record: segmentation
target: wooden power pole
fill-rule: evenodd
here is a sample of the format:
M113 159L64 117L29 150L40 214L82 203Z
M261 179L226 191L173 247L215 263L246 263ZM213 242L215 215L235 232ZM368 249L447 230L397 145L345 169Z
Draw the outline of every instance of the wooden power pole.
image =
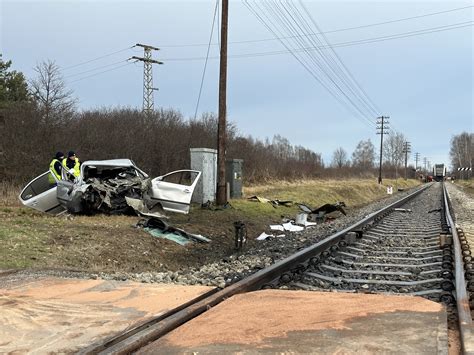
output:
M218 173L217 192L216 201L218 205L222 205L226 204L227 200L225 175L226 145L226 97L227 75L227 45L228 23L228 0L222 0L221 32L220 64L219 95L218 122L218 152L217 157Z
M380 155L379 172L378 183L381 184L382 182L382 168L383 140L383 136L384 134L388 134L388 128L387 126L389 117L387 116L382 116L377 118L377 134L381 134L380 147Z
M405 170L404 177L406 181L407 179L407 169L408 153L412 152L411 151L411 149L410 142L407 141L404 143L403 152L405 155L405 165L404 163Z

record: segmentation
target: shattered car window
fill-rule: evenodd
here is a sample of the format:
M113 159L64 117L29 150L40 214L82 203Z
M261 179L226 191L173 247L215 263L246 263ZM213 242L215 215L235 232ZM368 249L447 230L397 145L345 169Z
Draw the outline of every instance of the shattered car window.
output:
M120 167L100 166L96 166L92 165L90 166L86 166L84 170L84 175L83 179L86 181L93 178L105 179L116 178L116 177L121 178L126 178L137 177L144 178L144 176L132 167Z
M198 174L197 172L193 171L180 171L164 176L161 181L177 184L189 186L191 186Z

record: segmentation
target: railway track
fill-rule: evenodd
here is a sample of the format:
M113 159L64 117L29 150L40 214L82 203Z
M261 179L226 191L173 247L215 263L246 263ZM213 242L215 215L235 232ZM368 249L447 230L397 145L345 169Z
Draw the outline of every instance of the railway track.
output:
M351 226L330 236L319 242L244 279L221 290L215 290L161 316L115 337L85 349L82 353L105 354L126 354L137 350L190 320L229 297L236 294L267 288L303 289L307 290L380 293L417 295L438 302L442 302L452 309L457 309L461 344L465 352L471 334L472 320L470 310L465 274L471 279L472 271L469 247L459 239L449 209L448 196L442 184L437 183L425 186L404 198L368 216Z
M454 289L453 278L453 259L448 227L444 220L441 186L437 185L406 204L401 208L397 208L379 222L367 229L362 233L351 232L340 242L318 256L310 259L310 265L300 274L287 275L281 279L280 284L287 282L292 289L318 290L339 290L347 292L361 292L420 295L434 301L441 301L450 305L454 300L452 293ZM444 246L440 249L440 235L444 235Z

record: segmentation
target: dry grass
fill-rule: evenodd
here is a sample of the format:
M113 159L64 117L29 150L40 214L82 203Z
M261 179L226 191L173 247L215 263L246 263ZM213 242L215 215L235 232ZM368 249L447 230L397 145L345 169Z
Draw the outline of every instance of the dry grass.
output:
M387 186L392 185L395 191L399 188L409 188L420 184L415 180L409 180L397 179L399 180L388 179L384 180L381 186L373 179L347 179L343 180L309 180L288 182L288 181L270 183L263 185L256 185L243 188L245 197L256 195L272 199L288 199L297 202L304 202L313 206L340 201L344 201L347 205L354 206L362 205L379 198L385 196Z
M21 191L22 187L21 185L11 183L1 182L0 183L0 195L1 197L0 202L0 206L6 206L17 207L21 205L21 202L20 202L18 197Z
M455 183L458 186L466 193L472 197L474 197L474 178L472 178L468 180L456 180Z

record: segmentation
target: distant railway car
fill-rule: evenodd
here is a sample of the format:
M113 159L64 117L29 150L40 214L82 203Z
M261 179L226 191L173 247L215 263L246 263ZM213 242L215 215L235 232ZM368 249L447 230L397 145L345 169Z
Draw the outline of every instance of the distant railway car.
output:
M443 181L445 178L446 174L446 170L447 170L444 164L435 164L433 168L433 177L435 181Z

